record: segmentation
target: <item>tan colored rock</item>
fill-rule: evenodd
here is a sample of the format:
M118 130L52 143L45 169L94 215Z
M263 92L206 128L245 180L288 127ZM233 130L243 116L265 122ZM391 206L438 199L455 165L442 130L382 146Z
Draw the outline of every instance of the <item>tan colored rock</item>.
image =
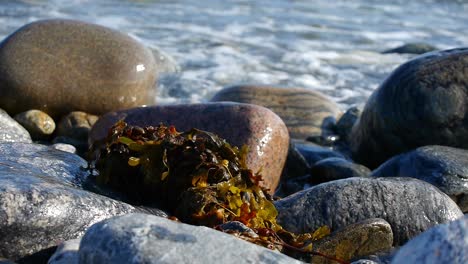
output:
M43 112L39 110L28 110L28 111L20 113L14 116L14 119L24 127L30 134L34 139L38 139L46 137L50 135L55 131L56 125L54 121L50 116Z
M89 130L90 132L91 128L99 118L98 116L89 114L84 112L74 111L63 117L60 121L57 128L57 136L60 136L87 141Z
M341 112L337 104L327 97L319 92L300 88L283 88L264 86L244 85L234 86L223 89L214 96L211 101L229 101L253 104L263 106L271 110L283 119L288 129L291 138L305 139L310 136L318 136L322 134L324 128L333 124L338 116Z
M166 125L174 125L178 131L185 131L196 128L217 134L231 144L240 147L246 144L249 148L247 159L247 165L255 172L261 170L264 180L263 186L267 187L273 193L278 184L288 150L289 138L286 126L280 118L271 111L263 107L249 104L229 103L209 103L207 104L189 104L158 106L135 108L106 114L99 119L91 130L89 139L90 143L103 140L106 136L109 129L113 124L122 119L129 124L138 126L157 125L162 122Z
M127 35L105 27L78 21L55 19L35 22L24 26L5 39L0 45L0 106L10 113L14 114L31 109L40 109L55 118L73 111L79 110L95 114L152 103L154 99L156 74L156 65L151 51L135 40Z

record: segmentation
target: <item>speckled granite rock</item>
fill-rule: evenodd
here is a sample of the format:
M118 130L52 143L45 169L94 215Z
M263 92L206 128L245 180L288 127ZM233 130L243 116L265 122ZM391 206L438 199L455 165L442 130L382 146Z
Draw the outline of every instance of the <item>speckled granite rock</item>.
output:
M287 256L239 239L233 236L205 227L198 227L175 222L170 220L154 216L141 214L131 214L112 218L93 225L82 238L79 253L79 263L185 263L264 263L302 263Z
M39 21L23 26L3 41L0 46L0 106L10 113L14 114L31 109L40 109L55 118L73 111L79 110L95 114L101 114L106 112L150 103L154 101L156 73L156 65L151 51L127 35L105 27L78 21L57 19Z
M468 80L468 48L464 48L430 53L418 57L398 67L372 95L367 102L359 121L353 128L350 145L354 160L373 169L381 164L394 155L427 145L443 145L464 148L468 148L468 110L467 106Z
M461 219L445 224L436 226L430 229L411 240L400 249L392 260L392 264L409 263L441 264L464 263L468 263L468 215L466 215Z
M342 158L331 157L321 160L317 162L311 167L310 172L310 183L314 184L318 184L331 181L348 178L355 177L367 177L372 173L368 168L364 166Z
M425 146L410 152L399 155L382 164L379 168L372 172L372 176L377 177L410 177L419 179L431 183L448 195L456 202L464 213L468 213L468 150L454 148L443 146Z
M31 143L32 141L29 132L10 116L4 110L0 109L0 143L7 142L20 142Z
M408 178L348 178L318 185L275 202L279 213L278 218L279 223L287 230L298 233L311 232L324 225L328 225L333 230L338 230L351 224L371 218L382 218L391 224L394 235L394 245L400 245L427 229L435 225L457 219L463 215L457 205L445 194L432 185L416 179Z
M261 169L264 180L263 184L273 192L277 186L288 150L289 138L286 127L281 119L271 111L263 107L249 104L229 103L208 103L206 104L189 104L158 106L131 109L108 113L100 118L90 132L90 142L101 141L106 136L109 129L115 122L122 119L129 124L138 126L157 125L162 122L167 125L174 125L178 131L186 131L192 128L196 128L212 132L227 140L231 144L240 147L245 144L250 148L247 157L247 165L255 172Z
M390 53L397 53L416 54L421 54L437 50L437 48L433 46L426 43L409 43L398 47L384 51L383 54Z
M81 168L86 166L86 162L76 155L51 148L43 145L22 143L2 143L0 147L0 255L15 260L55 245L59 241L63 241L75 238L83 234L87 227L98 221L117 215L137 211L134 207L81 189L88 173Z
M91 127L95 124L99 117L95 115L93 115L83 112L78 111L74 111L63 117L59 122L57 128L57 136L61 136L83 141L86 143L88 136Z
M389 223L382 219L368 219L348 226L318 241L313 244L314 251L348 262L351 260L379 252L389 250L392 248L393 240L393 233ZM311 263L318 264L324 264L326 263L335 264L335 261L319 256L313 256Z
M270 109L282 118L288 128L291 138L305 139L309 136L327 134L327 132L321 131L334 123L337 117L341 112L337 104L327 97L319 92L306 89L294 88L289 88L285 89L276 87L248 85L242 85L238 86L234 86L223 89L214 96L211 101L230 101L260 105Z
M81 238L76 238L78 239L74 239L66 241L60 244L55 252L52 256L48 261L47 263L50 264L78 264L78 253L80 242L81 242Z
M41 139L46 137L50 135L54 132L56 126L54 120L50 116L43 112L39 110L28 110L28 111L20 113L14 116L14 119L25 128L27 129L31 136L35 139Z

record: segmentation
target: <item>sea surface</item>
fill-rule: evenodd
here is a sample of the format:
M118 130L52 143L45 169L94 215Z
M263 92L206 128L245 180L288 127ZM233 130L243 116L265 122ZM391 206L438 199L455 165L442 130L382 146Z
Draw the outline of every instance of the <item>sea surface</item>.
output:
M124 0L16 0L0 0L0 35L2 39L24 24L41 19L56 18L78 19L117 29L136 38L155 51L159 59L167 61L168 65L158 84L157 101L161 103L202 102L209 100L216 91L234 84L261 84L285 87L300 87L323 92L338 102L343 109L355 105L361 105L394 68L409 59L413 55L395 54L382 54L381 52L407 43L422 42L444 49L468 46L468 1L442 0L331 0Z

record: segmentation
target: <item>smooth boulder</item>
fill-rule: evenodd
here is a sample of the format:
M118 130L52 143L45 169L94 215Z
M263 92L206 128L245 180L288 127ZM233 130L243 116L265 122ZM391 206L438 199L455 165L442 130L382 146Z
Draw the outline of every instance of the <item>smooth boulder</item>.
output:
M463 215L457 205L445 194L429 183L410 178L347 178L318 185L275 202L278 212L278 222L287 230L298 233L311 232L322 226L327 225L333 230L337 230L358 222L371 218L382 218L391 224L394 237L394 245L401 245L418 234L435 225L457 219Z
M219 101L229 101L261 105L271 110L283 119L288 129L291 138L304 139L310 136L319 136L323 134L328 134L331 126L336 122L336 118L341 112L337 104L326 96L317 91L299 88L284 88L265 86L243 85L224 88L211 99L212 102Z
M372 173L368 168L364 166L342 158L331 157L321 160L317 162L311 167L310 172L310 183L314 184L318 184L331 181L354 177L367 177Z
M6 112L0 108L0 143L7 142L16 142L31 143L32 141L31 137L28 131L15 120Z
M79 263L192 263L279 263L302 263L294 259L275 251L270 250L207 227L193 226L172 221L164 218L143 214L129 214L124 216L116 217L100 222L90 227L81 240L79 252Z
M79 110L95 114L101 114L115 110L153 103L155 91L156 67L152 52L134 39L125 34L102 26L74 20L55 19L33 22L20 28L5 39L0 45L0 106L12 115L31 109L40 109L55 118L73 111Z
M29 110L25 112L20 113L14 116L14 119L19 123L26 129L27 129L30 134L33 138L37 140L39 139L43 139L51 135L54 131L56 126L54 120L50 116L40 110L36 110L32 109L34 110Z
M467 97L468 89L468 48L456 49L429 53L422 55L399 66L380 86L370 97L357 124L353 128L350 138L350 145L354 160L373 169L377 167L392 156L426 145L443 145L464 148L468 148L468 101Z
M186 131L195 128L215 133L232 145L240 147L244 145L248 146L247 165L254 172L260 171L264 181L260 182L273 193L278 184L288 151L289 141L288 131L282 120L274 113L263 107L249 104L231 103L209 103L205 104L185 104L136 108L109 113L101 117L92 128L89 139L91 144L101 142L107 135L108 131L117 121L122 120L131 125L144 126L156 126L161 123L168 125L174 125L178 131Z

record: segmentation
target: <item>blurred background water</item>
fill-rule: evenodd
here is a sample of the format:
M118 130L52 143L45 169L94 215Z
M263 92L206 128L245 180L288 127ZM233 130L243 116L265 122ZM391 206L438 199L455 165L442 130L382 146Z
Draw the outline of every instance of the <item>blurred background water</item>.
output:
M215 92L229 85L244 83L306 88L321 91L335 99L344 108L353 105L361 105L395 67L409 59L413 55L397 54L380 54L385 50L407 43L422 42L444 49L468 45L468 1L442 0L380 0L199 0L62 0L0 0L0 38L4 37L26 23L48 18L66 18L82 20L110 27L128 33L154 50L159 50L158 56L173 66L168 68L169 73L164 74L159 82L157 100L162 103L187 102L202 102L210 99Z

